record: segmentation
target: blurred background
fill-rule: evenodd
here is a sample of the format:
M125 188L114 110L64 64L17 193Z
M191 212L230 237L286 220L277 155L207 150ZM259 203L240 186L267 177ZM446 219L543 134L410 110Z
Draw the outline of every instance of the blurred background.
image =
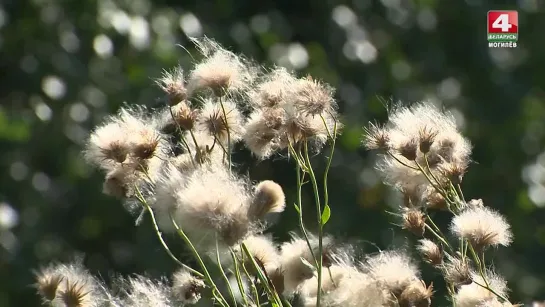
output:
M379 0L340 1L324 0L185 0L181 1L153 0L3 0L0 5L0 272L0 306L38 306L38 298L34 295L32 270L53 261L67 261L79 255L90 270L107 280L114 274L144 273L155 277L171 272L174 266L157 241L148 221L135 228L134 219L117 201L101 194L102 175L84 164L80 152L89 131L107 115L117 110L123 102L156 106L162 103L160 90L152 84L164 69L180 64L190 70L192 59L185 50L193 51L188 37L209 36L232 50L269 65L275 63L327 81L338 89L337 96L346 127L339 141L330 176L332 215L327 230L346 242L356 242L363 253L394 246L411 246L415 238L403 236L387 213L400 199L379 181L373 169L374 155L359 148L362 129L370 120L385 121L384 100L401 100L410 103L426 99L439 102L455 114L466 136L474 143L473 163L462 184L467 198L480 198L509 217L516 240L511 248L498 250L490 260L509 281L514 302L528 302L545 297L545 157L545 3L541 0L499 1ZM493 9L519 10L519 47L511 49L489 49L486 39L486 12ZM289 205L294 196L295 181L293 164L280 160L250 165L247 151L236 154L242 170L257 180L268 178L280 182L286 189ZM287 239L287 232L297 228L295 211L291 205L272 231L279 240ZM434 281L441 296L441 277L425 269L424 279ZM187 254L173 238L168 238L176 251ZM315 158L319 172L323 167L323 159ZM439 299L434 306L447 304ZM307 201L309 213L313 202Z

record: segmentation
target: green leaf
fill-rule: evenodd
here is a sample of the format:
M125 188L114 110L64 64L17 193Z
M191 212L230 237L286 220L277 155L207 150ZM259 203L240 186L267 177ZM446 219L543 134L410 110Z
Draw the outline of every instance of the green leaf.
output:
M298 214L301 215L300 209L298 205L294 203L294 206Z
M322 213L321 218L321 224L324 225L327 223L330 218L331 214L331 211L329 205L326 205Z

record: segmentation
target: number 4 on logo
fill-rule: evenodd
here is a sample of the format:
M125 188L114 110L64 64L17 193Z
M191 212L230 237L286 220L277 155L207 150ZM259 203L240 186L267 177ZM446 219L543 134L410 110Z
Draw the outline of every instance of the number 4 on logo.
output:
M497 29L501 29L501 32L509 32L509 28L510 29L514 26L509 23L509 15L507 14L500 14L497 18L492 24L492 28Z
M517 11L488 11L488 34L518 34L518 16Z

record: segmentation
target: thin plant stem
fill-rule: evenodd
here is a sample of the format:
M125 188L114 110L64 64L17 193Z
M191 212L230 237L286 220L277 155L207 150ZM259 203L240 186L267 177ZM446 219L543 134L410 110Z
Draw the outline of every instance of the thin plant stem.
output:
M184 264L172 253L167 244L164 240L160 231L153 211L141 193L138 187L136 187L137 197L138 199L148 212L152 221L154 228L156 234L160 242L167 253L176 263L195 275L202 278L203 274Z
M227 151L228 162L229 172L231 172L231 164L232 166L231 157L231 139L230 130L227 119L227 115L222 99L221 95L219 98L219 100L222 110L223 114L223 118L226 129L227 135L227 145L228 153Z
M332 160L335 151L336 139L337 127L337 123L335 120L334 126L333 137L330 137L331 141L331 151L327 161L326 167L324 173L324 177L323 181L324 187L324 207L329 205L328 183L328 179L329 171L331 166ZM323 122L324 120L324 126L325 124L325 120L322 115Z
M303 217L302 194L302 182L304 174L301 174L301 170L299 165L297 163L296 167L297 185L297 205L299 209L299 225L306 242L314 261L314 265L317 267L318 266L317 261L317 259L311 244L310 241L308 234L304 225Z
M402 161L389 151L388 150L387 154L399 163L404 166L414 170L418 170L419 169L415 167L407 164Z
M318 288L317 293L317 300L316 307L320 307L321 301L321 288L322 282L323 250L323 224L321 220L322 214L321 204L319 192L316 179L310 160L308 152L308 144L305 139L304 146L304 152L305 160L307 167L309 171L309 175L312 185L315 198L315 202L317 214L317 220L319 227L318 240L317 279Z
M283 306L282 301L279 296L279 294L270 287L269 282L267 278L263 272L261 268L257 263L252 255L249 251L244 241L241 245L241 246L244 252L249 258L253 266L256 271L257 276L263 285L270 299L279 306Z
M450 246L450 245L447 240L440 235L430 226L426 223L425 225L426 229L427 229L440 241L452 252L450 253L454 253L454 252Z
M203 271L204 277L207 281L212 289L214 295L219 302L222 306L229 307L229 305L219 290L217 286L214 282L207 268L199 254L194 246L183 230L179 227L172 215L170 215L170 219L178 234L189 248Z
M437 232L439 235L439 236L443 238L446 243L447 241L447 246L451 252L454 252L453 248L448 243L448 241L446 237L441 230L434 222L430 215L428 213L427 215L427 219L433 227Z
M288 149L289 151L295 159L297 163L298 166L305 172L307 172L306 166L303 160L301 156L300 158L298 152L294 149L291 143L288 143Z
M485 285L483 285L478 282L474 280L472 281L476 284L489 291L505 302L508 302L508 299L501 295L491 288L486 276L485 271L484 255L483 253L483 258L482 262L474 248L471 244L470 242L466 243L468 244L469 248L475 262L479 269L479 273L485 283Z
M189 132L194 144L198 151L199 146L195 136L192 129L190 129Z
M255 300L256 306L260 306L259 294L257 290L257 288L254 282L245 265L244 261L240 261L241 265L246 276L249 281L250 281L252 290Z
M421 173L425 176L428 181L436 191L437 191L444 197L447 202L449 202L450 198L449 198L447 193L439 186L435 184L432 178L430 178L430 177L425 170L418 162L414 161Z
M462 190L460 184L458 184L457 183L456 188L461 199L465 204L466 202L466 201Z
M221 263L221 258L220 260L218 241L216 237L216 259L218 263L218 267L225 282L230 296L232 300L235 307L237 306L237 301L232 289L228 278L225 272Z
M488 286L482 284L474 280L473 281L474 283L483 288L487 290L499 298L504 302L509 302L509 300L502 295L498 293L493 289Z
M234 269L234 271L237 282L238 287L245 305L245 306L249 306L250 305L247 299L247 295L246 295L240 272L238 261L234 252L231 248L229 248L230 254L232 258Z

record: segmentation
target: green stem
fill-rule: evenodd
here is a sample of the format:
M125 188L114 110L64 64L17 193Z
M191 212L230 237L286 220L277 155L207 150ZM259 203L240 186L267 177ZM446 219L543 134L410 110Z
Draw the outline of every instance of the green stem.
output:
M268 280L261 268L257 263L245 244L246 243L242 243L241 246L244 252L249 258L253 266L256 271L258 277L272 302L277 304L278 306L282 307L283 305L278 293L272 289L271 288Z
M240 262L245 273L245 275L248 280L251 284L252 291L255 299L256 306L260 306L259 294L257 290L257 288L254 282L245 265L244 261L240 261Z
M154 228L156 234L163 247L167 253L176 263L195 275L202 278L203 274L182 263L176 256L172 253L167 244L162 237L162 233L160 231L153 211L141 193L138 187L135 187L137 193L138 199L148 212L151 218Z
M219 98L219 100L222 110L223 114L223 118L226 129L227 135L227 143L228 154L227 152L228 160L229 172L231 172L231 163L232 165L231 158L231 141L230 130L227 119L227 115L222 99L221 95Z
M231 296L231 298L235 307L237 306L237 301L232 289L228 278L222 266L220 257L219 252L219 250L218 241L216 237L216 261L217 259L219 269L224 280L230 296Z
M238 262L238 260L234 252L230 247L229 249L232 259L234 267L234 271L236 278L238 287L245 305L246 306L250 306L249 302L248 302L244 287L240 273Z
M203 271L204 277L207 281L209 285L212 289L214 295L219 302L222 306L229 307L229 305L217 287L212 278L202 259L194 246L183 230L177 224L172 215L170 215L171 221L177 232L179 236L183 239L184 243L188 246L199 265Z
M479 269L479 273L485 283L485 285L483 285L474 280L472 281L476 284L486 289L495 295L502 300L508 303L508 299L501 295L491 288L486 276L485 272L486 266L485 268L484 257L484 252L483 255L483 260L481 261L474 248L471 244L470 242L467 242L468 245L474 260Z
M454 253L454 252L445 238L444 238L440 235L431 227L426 223L425 225L426 229L427 229L440 241L452 252L450 253Z
M322 292L321 289L322 281L323 251L323 224L321 221L322 212L320 199L319 192L316 179L310 160L308 152L308 144L305 139L304 146L304 155L312 185L315 198L316 209L317 213L317 219L319 227L318 240L318 254L317 281L318 281L317 300L316 307L320 307L321 301L321 296Z
M301 171L299 165L296 165L297 187L297 205L299 209L299 224L300 228L311 254L313 258L315 267L318 267L317 258L311 245L310 240L308 234L304 225L303 217L302 194L302 181L304 174L302 176Z

